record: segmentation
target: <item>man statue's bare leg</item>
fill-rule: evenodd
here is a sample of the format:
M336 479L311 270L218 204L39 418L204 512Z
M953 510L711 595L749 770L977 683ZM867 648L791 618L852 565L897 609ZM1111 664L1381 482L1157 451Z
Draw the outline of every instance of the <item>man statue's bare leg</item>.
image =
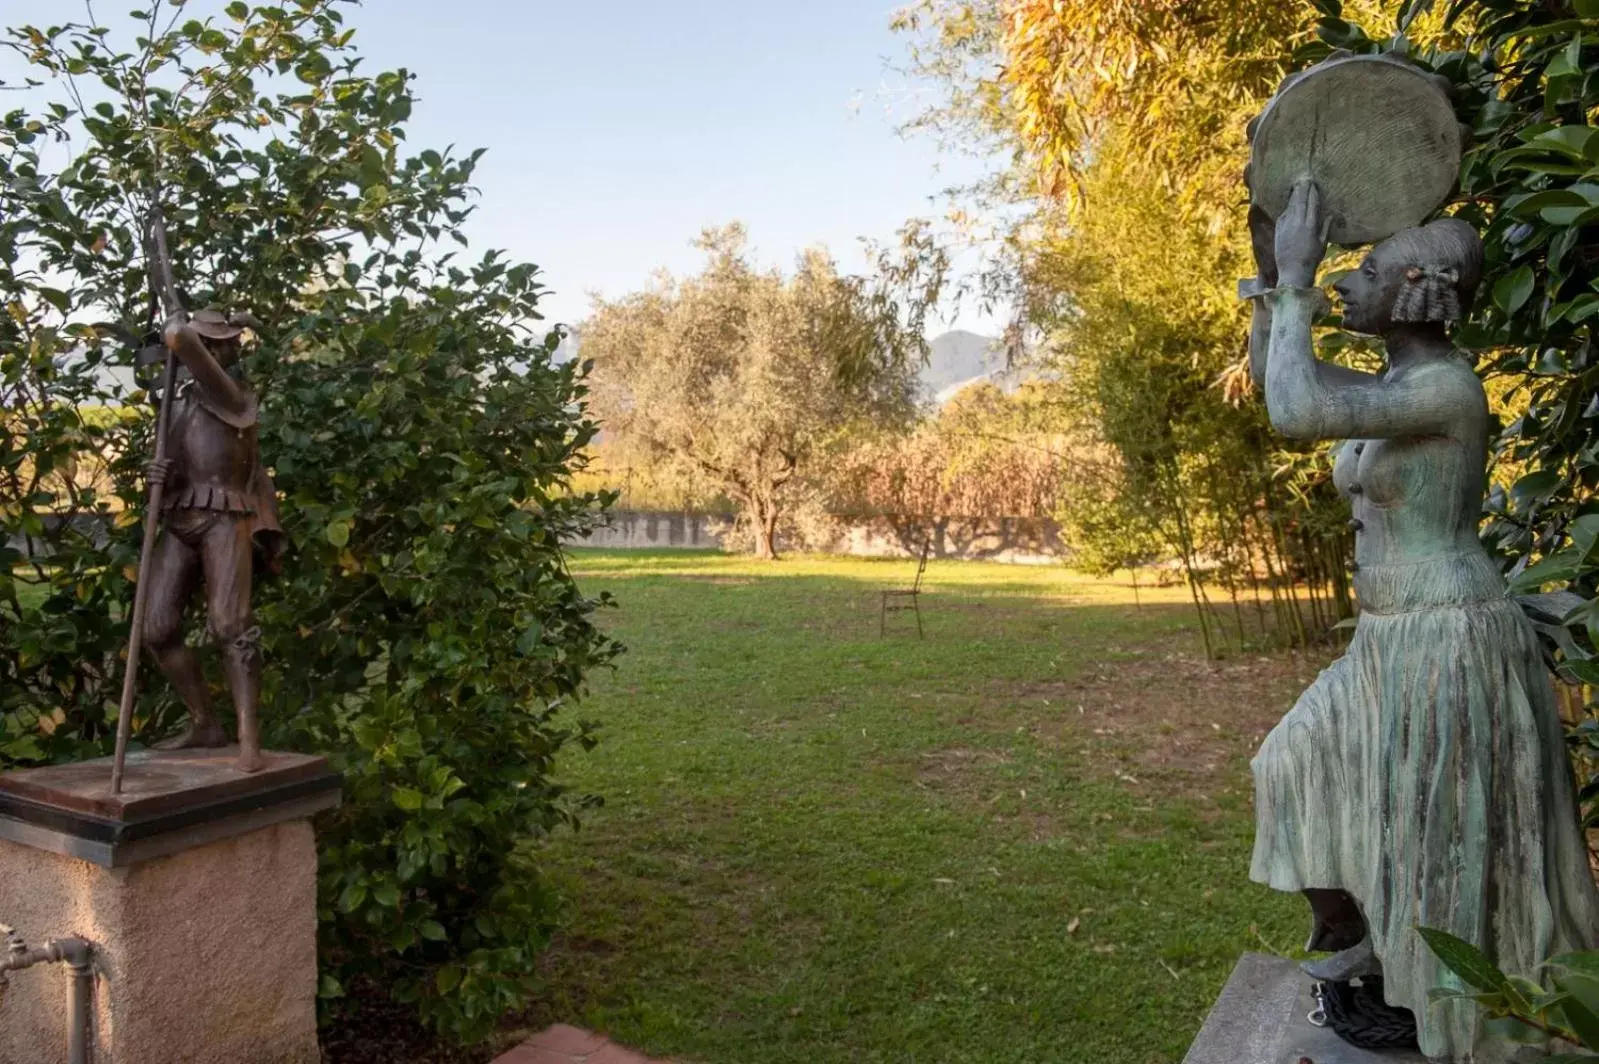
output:
M197 747L217 747L227 745L226 733L212 711L202 668L194 651L185 644L183 637L183 613L200 569L199 560L195 552L170 532L163 532L157 544L150 569L145 622L145 642L161 670L178 693L188 711L188 721L183 731L169 739L156 744L155 749L170 750Z
M263 764L259 734L258 714L261 660L259 648L260 629L252 627L226 643L223 649L224 667L236 711L240 752L238 762L239 769L246 772L258 771Z
M236 713L239 748L238 767L245 772L259 771L263 763L259 734L258 711L261 681L260 631L254 624L250 603L252 579L252 550L248 527L243 521L219 516L206 534L200 550L206 582L208 625L221 649L224 671Z

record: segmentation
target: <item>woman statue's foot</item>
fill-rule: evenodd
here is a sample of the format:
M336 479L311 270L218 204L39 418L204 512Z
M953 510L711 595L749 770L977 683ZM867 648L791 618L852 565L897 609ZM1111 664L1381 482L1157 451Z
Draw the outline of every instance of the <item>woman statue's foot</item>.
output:
M1303 963L1300 969L1312 978L1322 982L1347 983L1353 979L1381 975L1382 969L1369 937L1358 944L1327 957Z
M227 737L219 721L213 718L192 719L180 733L168 739L153 744L154 750L171 751L195 748L214 748L228 745Z

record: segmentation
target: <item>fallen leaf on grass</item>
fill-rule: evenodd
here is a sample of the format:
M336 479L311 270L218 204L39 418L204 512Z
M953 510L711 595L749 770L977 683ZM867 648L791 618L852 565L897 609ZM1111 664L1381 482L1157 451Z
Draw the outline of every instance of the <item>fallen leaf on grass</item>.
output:
M1069 922L1066 928L1067 934L1075 934L1079 929L1081 925L1081 921L1079 917L1074 917Z

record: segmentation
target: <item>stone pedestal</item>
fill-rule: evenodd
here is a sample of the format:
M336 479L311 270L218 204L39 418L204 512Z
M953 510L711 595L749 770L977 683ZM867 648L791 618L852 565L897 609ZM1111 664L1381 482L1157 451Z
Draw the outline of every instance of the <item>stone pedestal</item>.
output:
M1260 954L1246 954L1241 960L1184 1060L1184 1064L1295 1064L1306 1057L1316 1064L1427 1064L1426 1058L1417 1053L1364 1051L1348 1045L1329 1029L1314 1027L1306 1019L1315 1008L1310 981L1292 960Z
M321 758L268 752L265 770L247 775L233 768L234 750L130 754L122 795L111 796L109 759L0 775L0 923L9 924L32 946L72 934L94 945L94 990L90 1018L90 1061L102 1064L316 1064L316 854L309 816L339 803L340 779ZM67 1064L69 971L59 964L16 972L0 1006L0 1064Z

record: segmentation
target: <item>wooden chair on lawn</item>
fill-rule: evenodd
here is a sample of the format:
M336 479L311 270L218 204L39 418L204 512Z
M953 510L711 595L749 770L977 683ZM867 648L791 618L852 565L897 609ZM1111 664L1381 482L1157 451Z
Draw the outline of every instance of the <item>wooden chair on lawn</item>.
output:
M910 589L886 589L881 591L880 638L886 635L886 618L888 613L909 610L915 613L919 638L925 638L919 610L919 600L921 585L931 550L931 536L925 543L921 554L913 585Z

